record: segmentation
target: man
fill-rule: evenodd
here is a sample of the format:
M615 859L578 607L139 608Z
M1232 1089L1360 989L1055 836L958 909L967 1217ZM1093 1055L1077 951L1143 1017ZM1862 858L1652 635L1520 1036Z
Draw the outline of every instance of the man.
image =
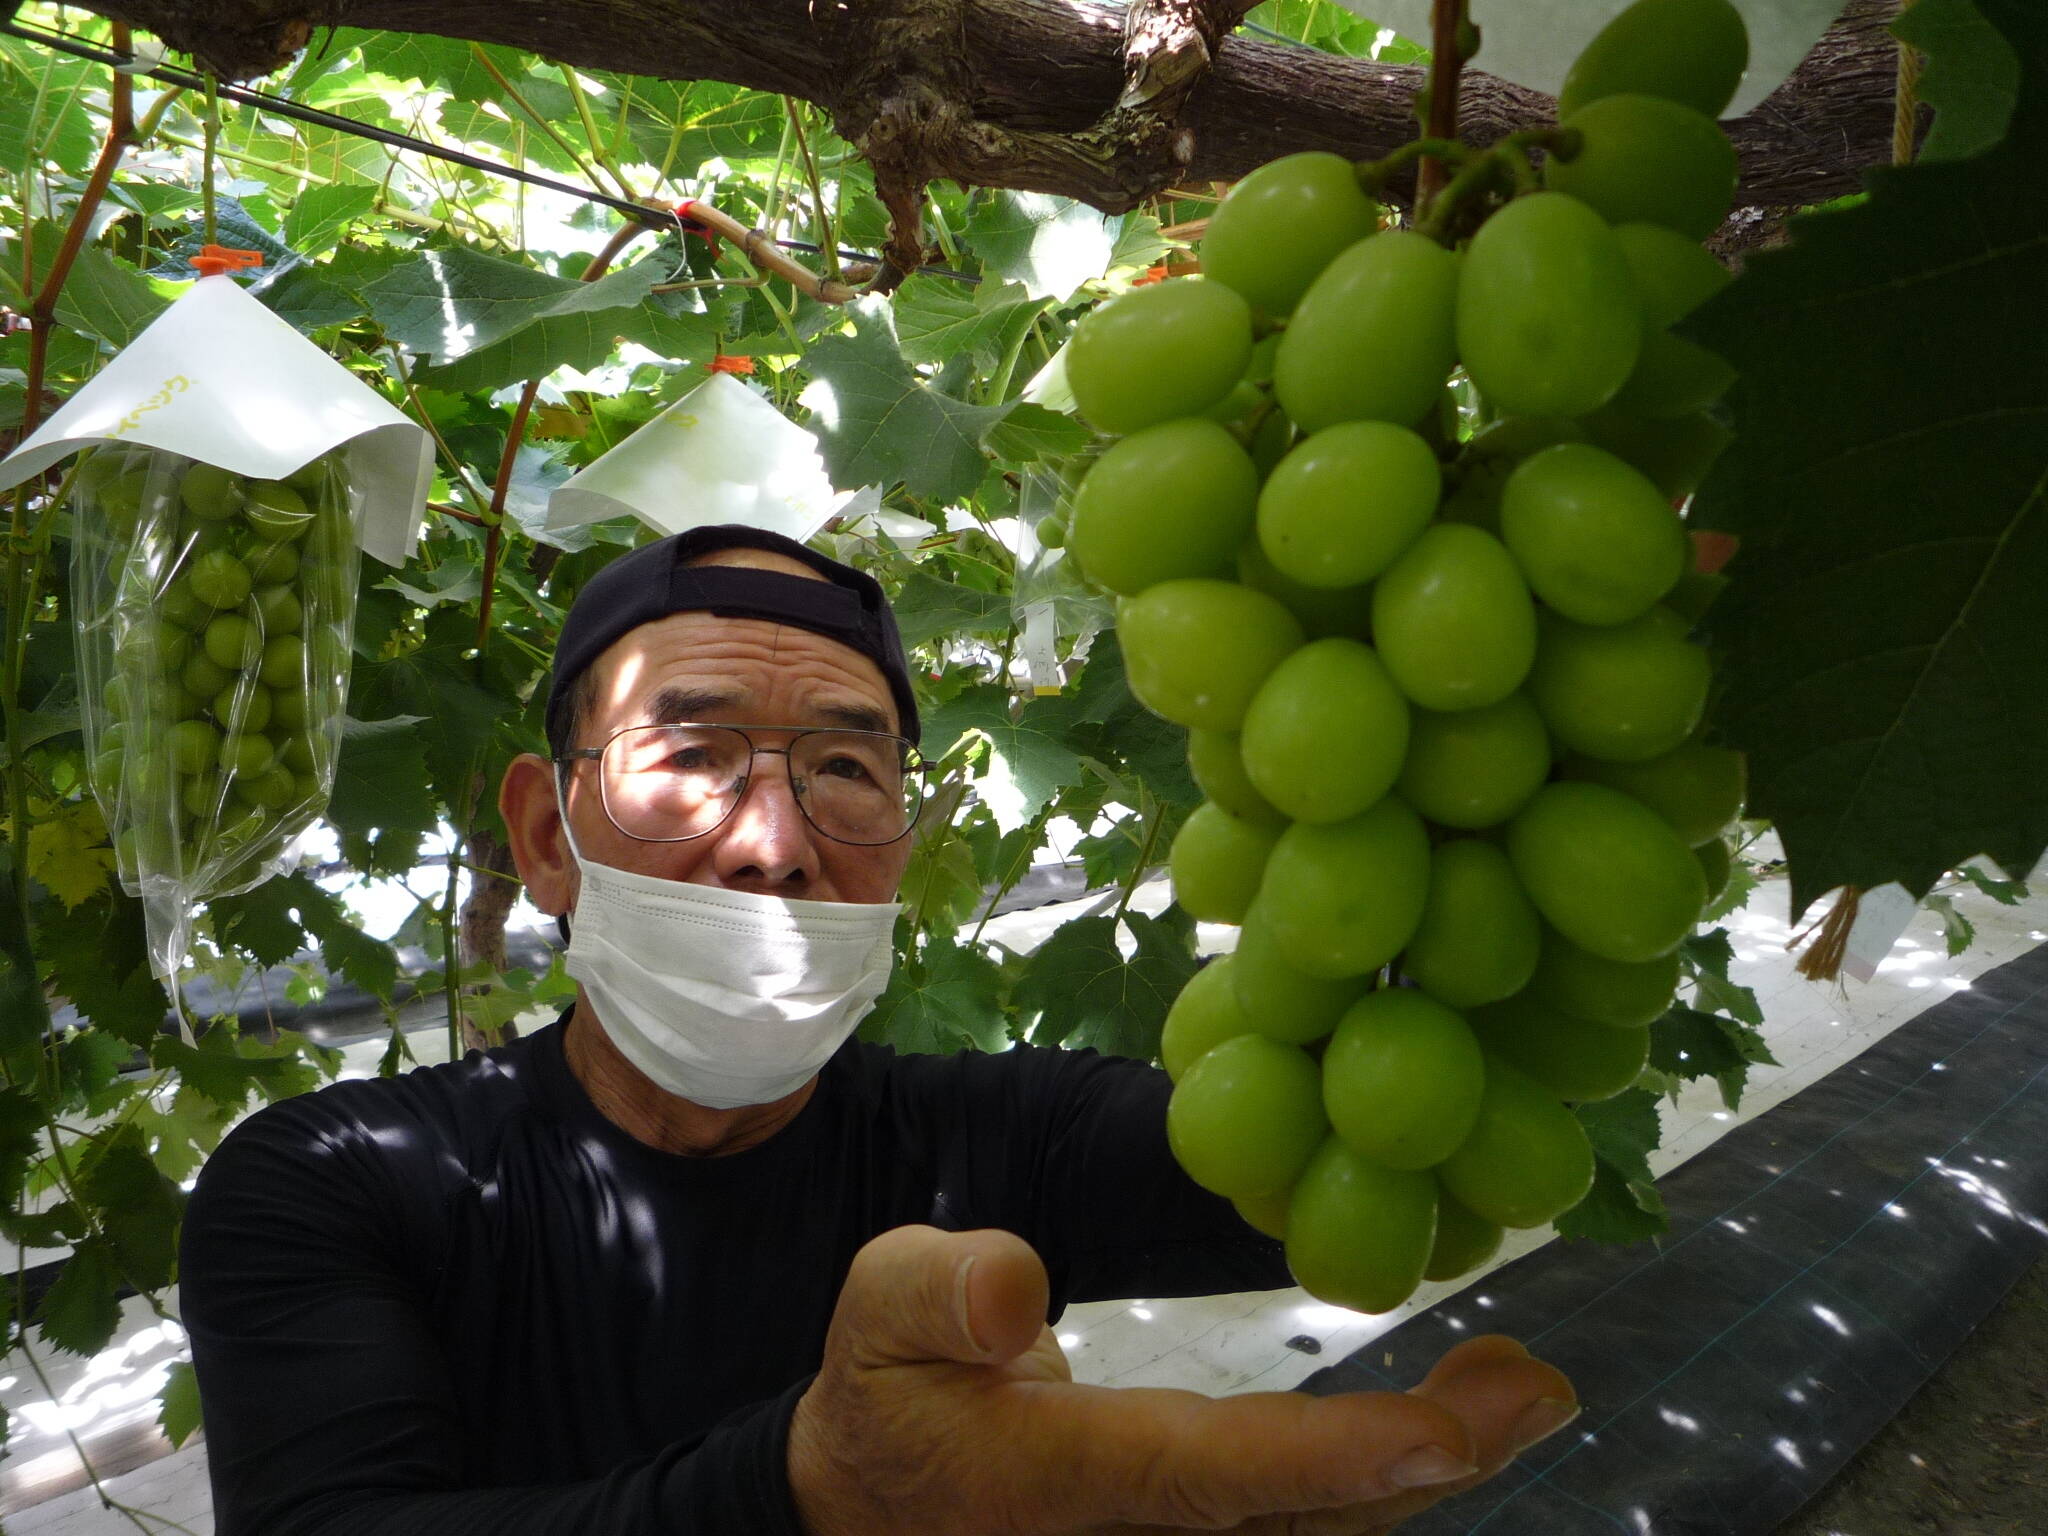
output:
M589 582L563 627L550 694L551 761L525 756L508 770L500 800L522 878L539 908L565 916L578 1001L563 1020L509 1047L387 1081L340 1084L253 1115L207 1163L187 1217L180 1275L207 1426L219 1536L432 1532L804 1536L1165 1531L1367 1533L1482 1477L1575 1411L1568 1383L1504 1338L1461 1345L1414 1394L1238 1396L1075 1387L1047 1324L1070 1299L1277 1287L1288 1282L1278 1248L1181 1175L1164 1148L1164 1074L1083 1051L911 1058L845 1040L882 987L914 810L916 707L894 622L873 580L771 534L701 528L626 555Z

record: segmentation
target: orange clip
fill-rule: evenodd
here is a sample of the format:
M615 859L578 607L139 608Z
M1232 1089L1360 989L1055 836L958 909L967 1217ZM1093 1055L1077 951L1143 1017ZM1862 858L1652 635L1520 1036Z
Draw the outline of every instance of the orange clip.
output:
M755 370L755 360L752 356L720 354L704 365L707 372L718 374L739 374L752 375Z
M261 267L262 261L260 253L252 250L225 247L215 244L208 244L196 255L191 258L189 264L201 277L217 275L226 272Z
M704 238L715 256L719 248L719 236L715 228L697 218L693 211L697 205L697 199L687 199L675 205L674 212L684 235L694 234Z

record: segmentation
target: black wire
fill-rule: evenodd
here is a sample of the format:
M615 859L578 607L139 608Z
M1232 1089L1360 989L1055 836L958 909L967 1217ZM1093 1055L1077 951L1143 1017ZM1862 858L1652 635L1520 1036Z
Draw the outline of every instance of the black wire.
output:
M622 199L468 153L241 86L216 82L212 88L218 96L292 119L530 184L611 208L646 227L665 231L677 229L682 221L675 213ZM209 86L206 76L166 64L139 65L135 56L81 41L65 34L7 19L0 22L0 32L87 60L203 92ZM824 249L816 243L768 236L781 248L816 254ZM925 266L920 271L969 283L979 283L979 277L942 267ZM837 248L839 258L879 265L881 258L868 253Z

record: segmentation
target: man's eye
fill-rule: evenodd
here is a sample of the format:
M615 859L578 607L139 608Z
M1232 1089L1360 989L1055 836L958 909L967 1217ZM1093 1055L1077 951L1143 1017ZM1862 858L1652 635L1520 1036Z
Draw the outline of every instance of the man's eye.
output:
M870 776L868 768L858 760L850 757L840 756L826 759L820 766L818 771L826 775L852 779L862 779Z

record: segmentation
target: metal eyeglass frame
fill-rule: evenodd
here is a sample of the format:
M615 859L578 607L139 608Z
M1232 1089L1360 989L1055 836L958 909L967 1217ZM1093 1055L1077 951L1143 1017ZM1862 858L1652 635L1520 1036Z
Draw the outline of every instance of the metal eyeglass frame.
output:
M931 774L940 765L926 758L910 739L891 733L836 727L735 726L712 722L678 721L628 725L613 732L601 747L572 748L550 759L566 777L576 761L589 760L599 764L598 786L601 806L607 819L620 834L638 842L663 843L692 841L715 833L738 810L751 783L753 758L763 754L784 756L794 800L807 825L823 837L849 847L887 847L913 832L930 797L928 787L920 792L903 828L891 838L873 842L857 842L839 836L822 827L811 814L792 767L790 755L803 736L824 734L855 735L896 742L908 759L903 766L906 776ZM656 729L691 729L719 729L738 735L749 747L748 765L724 814L708 828L681 837L648 838L624 829L610 808L602 766L603 758L612 743L629 732ZM790 732L791 740L782 748L758 746L749 731Z

